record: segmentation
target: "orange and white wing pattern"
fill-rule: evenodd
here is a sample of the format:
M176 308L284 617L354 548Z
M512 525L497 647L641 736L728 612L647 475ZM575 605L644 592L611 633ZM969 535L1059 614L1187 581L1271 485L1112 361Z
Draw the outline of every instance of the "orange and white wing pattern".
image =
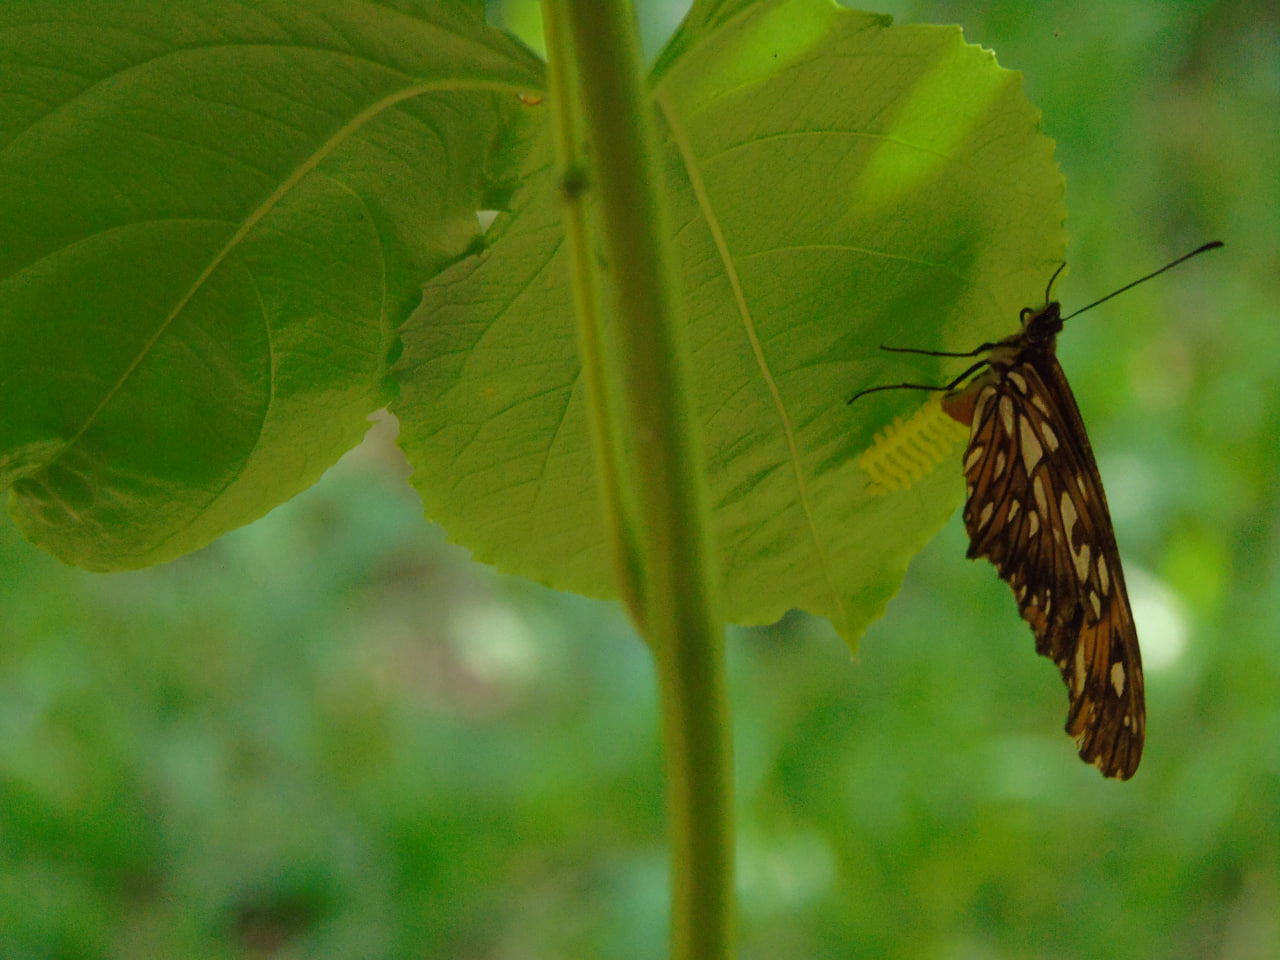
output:
M987 557L1013 590L1022 616L1032 627L1038 652L1056 662L1069 691L1067 729L1083 758L1109 777L1127 779L1135 773L1142 755L1145 733L1144 685L1139 647L1108 506L1086 430L1071 390L1056 357L1056 339L1065 321L1199 254L1224 245L1213 240L1063 318L1050 292L1065 263L1060 265L1046 286L1044 307L1022 309L1020 332L962 353L884 346L891 352L980 359L944 386L904 382L862 390L848 400L884 390L919 390L943 392L942 409L971 430L963 464L968 493L963 517L970 540L969 558Z
M1034 631L1038 652L1057 663L1068 689L1070 705L1066 727L1084 760L1095 765L1105 776L1126 779L1136 771L1142 752L1145 728L1145 705L1139 648L1105 495L1079 411L1049 342L1024 345L1008 363L994 359L989 369L948 398L947 408L971 424L964 464L968 493L963 519L971 542L968 556L989 558L1012 589L1022 614Z

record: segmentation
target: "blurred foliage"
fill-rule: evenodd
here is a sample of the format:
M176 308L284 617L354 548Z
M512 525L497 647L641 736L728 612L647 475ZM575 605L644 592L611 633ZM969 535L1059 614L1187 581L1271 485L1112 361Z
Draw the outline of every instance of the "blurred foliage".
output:
M1090 3L886 4L901 21L964 23L968 37L1023 72L1068 179L1070 272L1058 288L1065 308L1085 303L1208 238L1229 246L1070 323L1059 350L1094 440L1130 579L1148 667L1149 739L1142 769L1130 784L1104 782L1061 733L1066 694L989 565L966 562L958 517L918 558L904 588L853 663L827 623L801 617L730 636L740 806L741 955L745 958L867 956L988 960L1020 958L1273 958L1280 955L1280 381L1280 124L1280 12L1264 1ZM652 673L646 652L617 610L490 573L426 524L383 426L310 492L195 555L149 571L99 576L66 569L0 525L0 946L4 959L174 957L658 958L665 955L664 799Z

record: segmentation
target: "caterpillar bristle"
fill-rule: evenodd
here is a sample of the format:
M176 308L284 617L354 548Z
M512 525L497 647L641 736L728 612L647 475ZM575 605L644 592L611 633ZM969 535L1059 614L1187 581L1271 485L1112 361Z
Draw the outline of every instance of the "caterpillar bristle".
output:
M906 490L923 479L948 457L958 441L967 437L970 430L943 412L939 394L932 397L908 418L897 417L883 430L877 434L872 444L857 458L857 462L869 478L868 490L875 496L886 496L891 493Z

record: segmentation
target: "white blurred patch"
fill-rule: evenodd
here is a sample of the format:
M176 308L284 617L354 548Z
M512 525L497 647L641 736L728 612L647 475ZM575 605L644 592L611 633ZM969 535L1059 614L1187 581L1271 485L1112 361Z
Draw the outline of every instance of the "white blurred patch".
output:
M501 687L523 686L535 679L539 658L537 644L526 624L508 608L491 602L465 605L453 616L451 624L457 659L476 680Z
M807 831L765 839L748 831L740 835L738 846L738 871L737 884L744 907L754 917L792 913L819 901L829 893L837 874L835 857L827 838L817 832Z
M487 232L490 227L496 219L498 215L498 211L494 210L480 210L475 213L481 232Z
M1103 457L1099 464L1099 471L1104 481L1106 497L1113 521L1124 520L1140 516L1147 511L1156 497L1160 484L1160 478L1143 458L1129 453L1117 453Z
M1060 774L1063 767L1061 757L1070 747L1070 742L1059 734L1021 733L1009 733L986 742L982 750L983 765L988 772L987 783L991 795L1002 800L1024 801L1050 799L1063 796L1065 788Z
M1126 569L1126 579L1135 623L1139 639L1144 670L1148 673L1165 669L1175 664L1185 654L1189 630L1189 622L1185 605L1174 591L1162 581L1141 568L1128 565Z

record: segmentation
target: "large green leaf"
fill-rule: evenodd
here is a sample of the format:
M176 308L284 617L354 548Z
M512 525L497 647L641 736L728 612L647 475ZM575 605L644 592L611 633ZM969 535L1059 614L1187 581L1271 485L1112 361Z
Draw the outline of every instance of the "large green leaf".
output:
M12 485L11 512L27 536L69 562L100 570L142 566L192 550L306 487L365 431L367 415L391 397L388 367L400 322L420 300L420 284L475 244L477 208L492 205L508 174L496 138L520 106L517 91L541 84L541 64L514 42L483 25L481 3L414 0L186 0L6 0L0 6L0 490Z
M891 417L920 406L920 394L879 394L847 407L844 400L865 385L946 377L941 361L880 353L879 343L959 350L1016 327L1019 308L1038 299L1064 248L1062 180L1017 75L999 68L990 52L965 44L958 28L890 25L888 18L840 10L825 0L780 0L748 6L723 5L733 16L681 31L678 55L664 55L653 83L661 95L671 232L679 251L726 617L740 623L768 622L793 606L828 616L851 641L894 593L910 559L952 512L963 493L954 434L942 433L908 489L885 494L858 459ZM426 510L481 559L569 590L613 596L578 364L555 180L546 130L512 210L494 225L487 250L450 268L428 286L424 304L405 327L398 413Z

